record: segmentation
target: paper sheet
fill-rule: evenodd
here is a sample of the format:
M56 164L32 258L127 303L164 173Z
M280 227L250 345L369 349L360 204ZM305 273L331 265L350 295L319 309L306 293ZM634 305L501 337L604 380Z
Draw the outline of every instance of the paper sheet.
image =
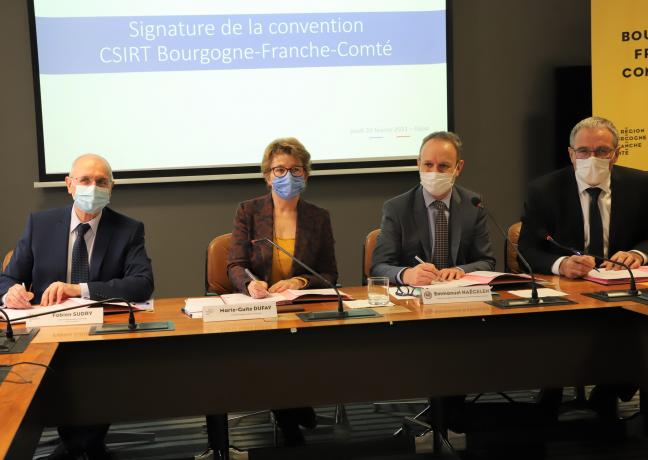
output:
M540 297L552 297L565 296L569 294L549 288L537 288L539 298ZM525 290L516 290L508 291L509 293L519 297L526 298L531 298L531 292L530 288Z

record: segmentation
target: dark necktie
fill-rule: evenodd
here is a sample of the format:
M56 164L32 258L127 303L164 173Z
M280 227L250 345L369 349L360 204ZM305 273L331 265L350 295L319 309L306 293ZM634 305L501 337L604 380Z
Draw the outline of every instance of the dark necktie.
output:
M603 248L604 248L603 241L603 226L598 201L599 196L602 190L596 187L591 188L585 189L590 196L589 215L589 220L590 236L589 241L588 254L592 255L596 255L600 257L604 257Z
M436 209L434 241L434 251L432 259L432 263L439 269L448 268L449 264L449 245L448 222L445 212L447 208L444 202L436 200L431 205Z
M71 274L71 283L74 284L89 282L89 268L88 253L84 235L90 229L90 225L86 223L81 223L75 228L76 238L73 247L72 255Z

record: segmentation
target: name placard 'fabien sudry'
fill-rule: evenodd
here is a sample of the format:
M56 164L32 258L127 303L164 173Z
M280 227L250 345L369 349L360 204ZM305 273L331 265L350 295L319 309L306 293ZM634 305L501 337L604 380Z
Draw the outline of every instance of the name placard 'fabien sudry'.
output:
M103 308L81 308L76 310L71 310L58 312L29 319L26 322L28 327L58 326L88 324L99 324L103 323Z

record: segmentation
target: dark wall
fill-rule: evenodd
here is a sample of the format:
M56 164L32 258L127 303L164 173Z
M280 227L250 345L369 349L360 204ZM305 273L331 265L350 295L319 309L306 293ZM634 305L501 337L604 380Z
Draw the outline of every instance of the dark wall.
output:
M590 63L589 0L455 0L453 19L455 127L464 140L466 165L460 181L464 186L481 192L498 220L505 226L519 219L526 180L554 168L554 69L561 66L586 65ZM230 231L233 214L238 202L265 192L261 181L224 181L189 184L118 186L114 191L112 206L119 211L143 221L146 225L148 250L154 264L158 297L200 295L204 284L204 252L207 244L213 236ZM1 202L0 253L10 249L22 231L28 212L62 205L70 201L64 189L33 189L33 183L37 178L37 148L29 35L26 0L1 0L0 5L0 153L2 160L0 171ZM382 202L418 183L417 173L312 177L305 198L331 211L337 244L337 255L342 284L360 283L361 244L367 232L379 225ZM499 259L503 249L502 238L491 228Z

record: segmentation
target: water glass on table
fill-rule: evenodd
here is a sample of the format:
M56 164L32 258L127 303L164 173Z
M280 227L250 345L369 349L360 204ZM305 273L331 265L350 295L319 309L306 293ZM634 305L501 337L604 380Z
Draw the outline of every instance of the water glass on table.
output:
M385 277L369 277L368 280L367 291L369 304L375 306L383 306L389 304L389 278Z

